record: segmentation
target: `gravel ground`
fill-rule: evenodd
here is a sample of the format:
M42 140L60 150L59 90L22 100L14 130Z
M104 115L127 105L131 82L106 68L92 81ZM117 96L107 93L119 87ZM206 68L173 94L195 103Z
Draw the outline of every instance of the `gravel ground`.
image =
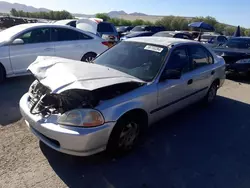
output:
M219 95L215 103L206 109L195 105L161 121L158 125L151 128L144 142L130 154L118 159L110 159L101 154L90 157L74 157L56 152L39 142L27 129L21 117L18 107L18 102L20 98L27 90L32 81L31 77L12 78L0 86L0 187L73 187L100 188L104 187L111 188L157 188L161 187L174 188L250 188L250 151L248 145L250 141L250 85L241 81L235 81L227 80L223 88L219 89Z

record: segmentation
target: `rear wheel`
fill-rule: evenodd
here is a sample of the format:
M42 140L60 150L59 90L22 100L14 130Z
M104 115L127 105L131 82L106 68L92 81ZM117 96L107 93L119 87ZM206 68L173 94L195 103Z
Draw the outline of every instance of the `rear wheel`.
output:
M0 83L4 82L6 78L6 73L4 68L0 63Z
M91 62L92 61L96 58L97 54L93 53L94 52L90 52L86 54L82 57L81 61L87 62Z
M218 85L218 83L217 82L213 82L207 93L207 94L204 99L204 103L207 104L211 104L215 99L217 95Z

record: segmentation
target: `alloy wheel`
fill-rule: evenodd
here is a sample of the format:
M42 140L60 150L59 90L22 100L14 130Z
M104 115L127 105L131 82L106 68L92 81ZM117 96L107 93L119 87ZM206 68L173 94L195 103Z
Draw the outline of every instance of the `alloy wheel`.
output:
M123 128L123 129L120 135L119 142L118 144L119 148L124 148L122 149L128 150L132 148L135 142L136 141L139 134L139 125L137 123L133 122L132 122L128 124Z

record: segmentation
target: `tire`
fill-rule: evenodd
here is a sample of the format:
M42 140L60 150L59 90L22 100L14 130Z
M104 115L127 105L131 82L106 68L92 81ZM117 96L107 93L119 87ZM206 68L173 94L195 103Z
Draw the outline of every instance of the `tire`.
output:
M6 77L6 72L3 66L0 64L0 83L3 83L5 81Z
M136 145L136 144L140 137L143 130L142 129L141 121L140 121L136 118L132 116L125 116L120 119L115 126L111 134L107 147L107 153L112 156L121 155L127 153L133 149Z
M213 82L208 91L206 95L203 100L204 104L208 105L214 102L215 99L217 95L218 85L216 82Z
M93 53L94 52L90 52L86 54L82 57L81 61L86 62L91 62L92 60L96 58L97 54Z

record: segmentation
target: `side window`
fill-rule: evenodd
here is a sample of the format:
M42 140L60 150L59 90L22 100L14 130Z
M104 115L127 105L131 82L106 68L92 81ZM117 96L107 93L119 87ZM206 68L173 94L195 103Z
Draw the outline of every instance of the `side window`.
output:
M191 60L192 64L190 65L192 65L192 69L196 69L201 67L204 66L211 64L213 64L213 58L209 51L204 48L205 47L199 46L191 46L189 47L190 53L189 51L190 55L189 53Z
M189 58L187 52L186 47L182 46L183 47L177 47L177 48L173 50L167 63L165 69L173 69L182 71L182 73L185 73L189 71Z
M93 38L83 33L80 33L79 31L79 40L84 40L93 39Z
M97 32L114 32L114 30L112 26L110 25L112 24L102 22L98 24L97 28Z
M48 28L37 28L39 29L34 29L23 34L20 36L16 38L18 38L22 39L24 42L24 44L30 44L39 43L50 42L50 29Z
M76 21L71 21L71 22L66 25L68 25L72 27L76 27Z
M52 40L55 41L70 41L79 40L79 32L69 29L63 28L53 28L52 31Z

